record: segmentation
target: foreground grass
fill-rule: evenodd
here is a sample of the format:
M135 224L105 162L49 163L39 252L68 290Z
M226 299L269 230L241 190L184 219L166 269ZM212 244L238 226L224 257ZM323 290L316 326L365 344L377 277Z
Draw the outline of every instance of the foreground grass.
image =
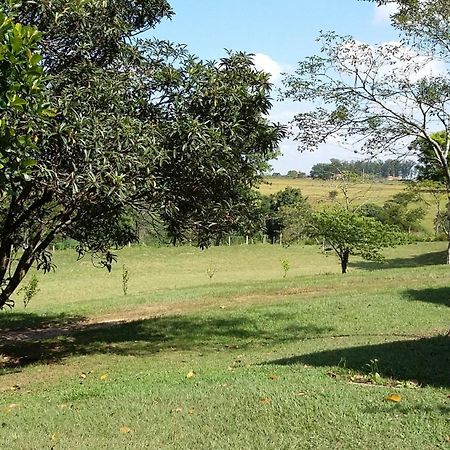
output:
M54 336L49 339L4 340L0 346L3 359L0 448L25 449L59 448L296 449L342 448L347 449L415 449L448 448L450 402L448 398L450 383L449 338L444 335L449 326L448 267L438 265L445 244L435 243L410 246L391 250L383 267L355 260L348 276L339 276L337 262L318 253L316 248L258 246L252 247L214 248L202 253L186 247L178 249L127 249L120 255L132 274L127 298L120 293L120 269L107 276L84 262L69 266L71 253L57 253L59 271L41 281L41 291L27 310L19 309L1 317L3 329L115 318L141 319L100 328L94 324L85 324L73 334ZM279 258L288 257L293 268L283 280ZM402 400L397 404L384 400L391 393L399 394ZM218 268L211 280L206 273L208 264ZM354 383L363 376L366 383Z

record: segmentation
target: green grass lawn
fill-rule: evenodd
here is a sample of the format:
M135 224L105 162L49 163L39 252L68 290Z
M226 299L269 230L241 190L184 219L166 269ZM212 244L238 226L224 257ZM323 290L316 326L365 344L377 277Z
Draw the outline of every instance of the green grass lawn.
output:
M0 316L2 334L1 355L0 449L126 449L433 449L450 447L450 371L449 338L444 336L450 327L450 291L448 267L441 264L446 243L413 244L386 251L387 261L382 265L353 259L348 275L339 275L339 264L333 256L324 256L317 247L244 246L212 248L203 252L191 247L169 248L127 248L120 252L119 263L110 274L91 266L90 260L75 262L72 251L56 252L57 272L39 277L40 291L25 310L18 295L16 309ZM130 278L127 297L121 291L121 264L129 268ZM284 279L280 259L289 259L291 267ZM386 400L391 393L400 395L399 403ZM99 326L97 322L127 320ZM216 269L211 279L207 273L207 268Z

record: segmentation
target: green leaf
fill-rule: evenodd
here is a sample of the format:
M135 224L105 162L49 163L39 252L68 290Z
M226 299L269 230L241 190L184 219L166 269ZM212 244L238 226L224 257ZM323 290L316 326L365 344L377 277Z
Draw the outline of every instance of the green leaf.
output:
M22 47L23 43L23 41L21 37L19 36L13 36L10 41L11 46L14 53L16 53L20 51Z
M36 165L37 163L38 162L34 159L28 159L26 160L25 160L21 163L22 167L31 167Z
M47 117L54 117L58 114L55 110L47 108L48 109L44 109L41 111L41 115Z
M8 106L17 107L22 106L27 104L27 101L18 96L19 95L14 94L11 98L8 104Z
M33 53L29 58L29 62L32 66L36 65L42 60L42 56L41 55L37 53Z

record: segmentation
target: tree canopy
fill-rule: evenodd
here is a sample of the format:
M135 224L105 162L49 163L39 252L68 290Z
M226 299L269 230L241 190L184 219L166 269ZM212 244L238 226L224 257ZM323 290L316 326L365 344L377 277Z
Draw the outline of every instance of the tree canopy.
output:
M311 236L324 241L326 246L328 244L338 257L341 265L341 270L343 274L347 272L349 260L350 256L359 256L365 259L379 261L383 260L383 256L380 251L384 247L394 246L400 243L402 239L401 235L395 227L387 226L372 218L363 216L340 205L335 206L313 213L310 226L310 232Z
M404 42L419 49L424 52L439 56L445 58L448 62L450 54L450 0L363 0L374 2L379 5L396 4L397 10L391 15L391 23L403 33Z
M136 240L135 219L145 215L163 223L174 241L182 240L187 230L193 233L199 245L207 245L210 238L221 231L234 227L251 206L255 196L251 191L277 150L277 146L284 133L283 127L271 123L265 118L271 106L269 75L255 69L250 55L232 52L219 61L203 62L191 55L184 46L140 37L142 31L151 29L160 21L173 15L170 6L163 0L138 1L130 0L90 0L79 2L56 0L52 2L25 0L20 4L2 8L24 30L40 30L44 37L23 53L40 78L42 100L27 100L24 96L11 97L12 87L27 90L27 77L15 83L9 70L1 71L8 76L0 86L2 98L10 98L0 106L8 111L28 106L16 104L20 98L35 105L21 123L28 137L18 152L18 165L26 168L25 174L17 174L8 167L4 172L6 180L2 187L0 247L0 308L12 304L11 295L32 265L45 270L52 269L51 254L46 249L57 234L77 239L79 254L90 253L100 265L110 269L114 258L111 249ZM15 145L2 139L1 154L11 152ZM7 35L2 35L2 44L17 46ZM45 124L35 128L34 123L43 120ZM36 44L42 61L34 52ZM11 70L21 70L13 64Z
M412 160L387 159L385 160L376 159L364 160L348 161L331 158L328 163L318 163L312 166L310 173L311 178L318 178L326 180L334 178L340 174L352 172L358 174L363 177L367 176L370 178L386 178L390 176L410 179L415 174L416 162Z
M305 217L308 216L311 208L306 199L302 194L300 189L288 187L283 190L269 196L264 197L262 203L261 211L263 222L263 230L272 244L281 237L280 236L288 225L292 230L293 214L297 218L296 223L300 220L304 221ZM300 234L304 227L298 232L298 225L296 228L296 238ZM295 233L289 232L289 236Z

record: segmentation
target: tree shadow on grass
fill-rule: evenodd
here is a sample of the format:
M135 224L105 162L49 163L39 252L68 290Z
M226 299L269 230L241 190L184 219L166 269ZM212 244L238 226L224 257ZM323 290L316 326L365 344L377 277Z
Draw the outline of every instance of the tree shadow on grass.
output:
M436 288L420 289L416 290L412 289L406 291L406 296L411 300L419 301L424 302L433 303L437 305L442 305L450 307L450 287L439 287L441 288Z
M19 312L15 310L10 311L6 310L4 311L0 311L0 333L4 334L10 331L19 330L44 329L56 327L61 328L75 325L86 320L86 318L80 315L69 315L64 313L51 315L41 315L25 312Z
M193 316L171 316L110 325L92 324L80 325L78 331L44 340L3 341L0 345L0 353L4 358L3 364L0 364L4 372L18 369L32 363L52 363L61 361L65 357L76 355L103 354L146 356L167 350L198 350L203 352L256 346L271 345L315 337L328 333L333 329L306 324L293 327L290 323L292 319L291 315L276 316L274 326L264 327L265 320L275 320L270 314L266 318L262 315L252 319L248 315L205 318Z
M359 372L367 372L367 365L372 360L377 359L378 373L383 377L404 381L411 380L417 380L420 384L441 387L450 387L450 337L444 336L435 336L437 337L392 342L374 345L368 345L320 352L271 361L270 364L284 365L303 364L314 366L333 367L339 366Z
M382 262L364 261L350 262L348 266L355 268L371 271L383 269L405 268L412 267L418 267L430 265L436 265L445 264L446 258L446 251L437 251L439 252L434 252L416 255L406 258L390 258Z

